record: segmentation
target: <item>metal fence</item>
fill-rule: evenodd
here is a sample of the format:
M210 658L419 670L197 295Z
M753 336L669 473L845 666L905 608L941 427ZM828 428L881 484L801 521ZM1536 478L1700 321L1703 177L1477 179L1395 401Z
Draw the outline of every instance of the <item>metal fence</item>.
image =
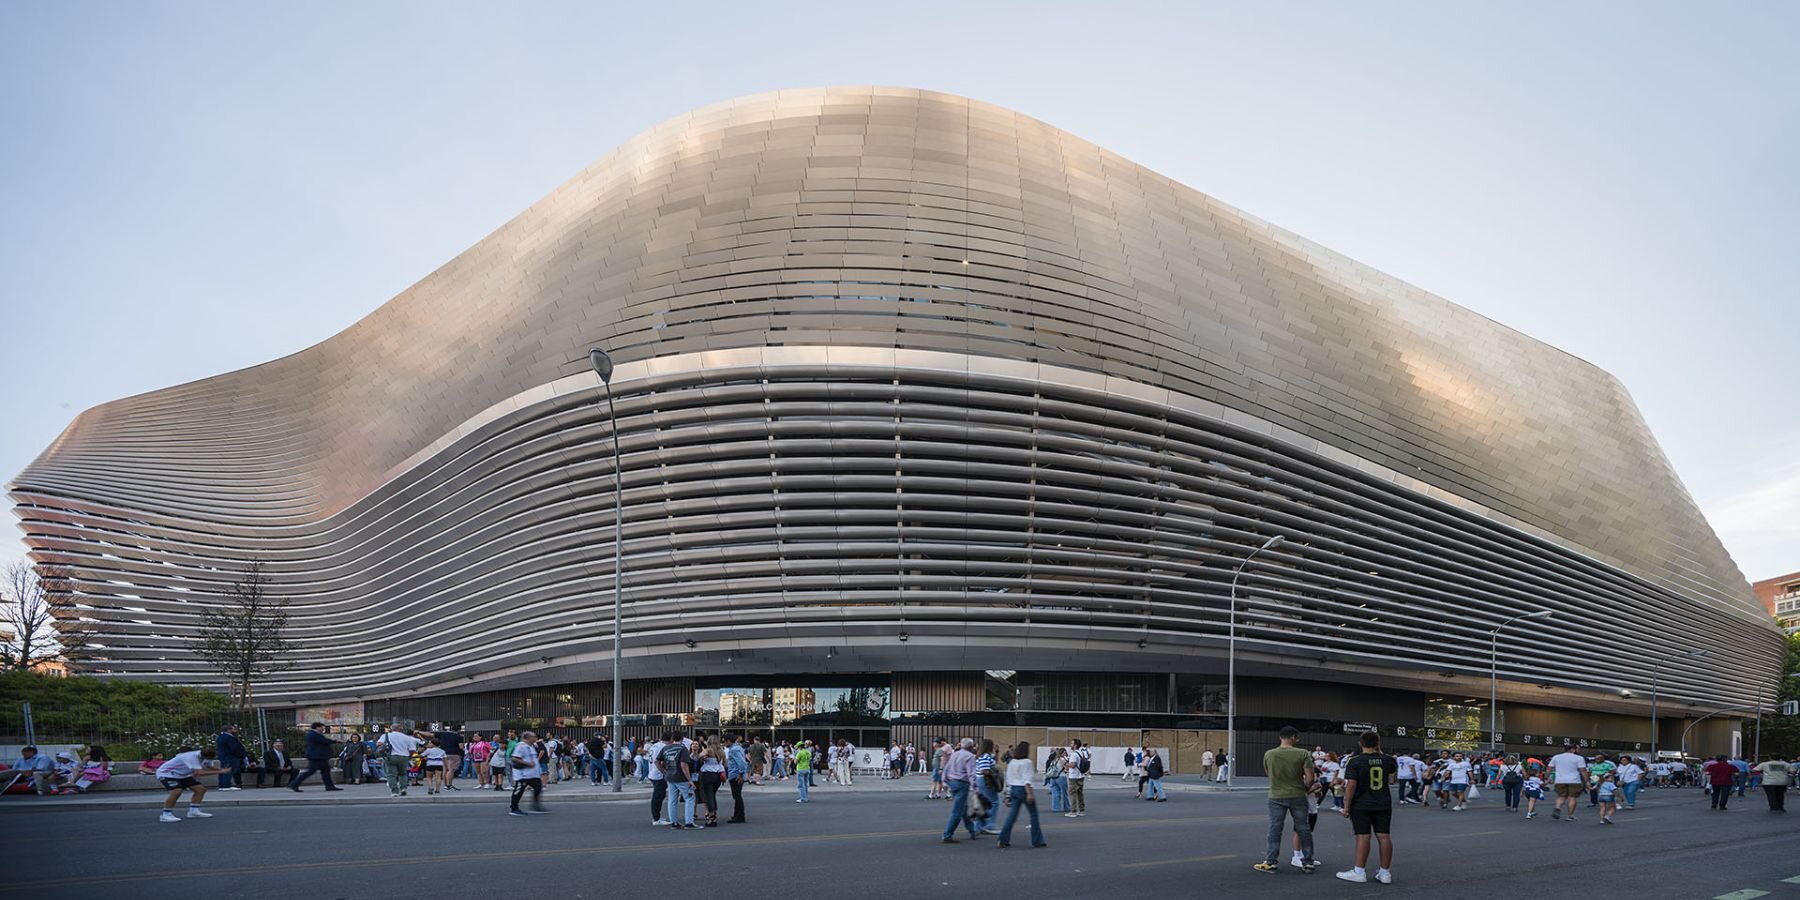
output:
M240 738L252 753L259 753L275 740L287 740L289 747L300 746L298 730L294 726L292 713L262 709L181 709L72 711L42 704L24 703L0 707L0 746L15 747L22 745L104 747L111 758L120 761L144 760L159 755L165 757L182 748L212 747L218 734L229 724L241 726Z

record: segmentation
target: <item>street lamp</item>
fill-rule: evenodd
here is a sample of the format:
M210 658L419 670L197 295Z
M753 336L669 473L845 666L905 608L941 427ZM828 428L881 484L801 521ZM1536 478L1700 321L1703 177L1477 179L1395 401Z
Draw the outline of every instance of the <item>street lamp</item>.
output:
M621 671L622 649L622 475L617 425L610 382L614 369L610 356L603 349L593 348L588 351L589 361L602 383L606 398L612 442L615 508L614 513L614 618L612 681L612 788L614 793L621 793L623 780L620 755L624 746L622 736L622 694Z
M1671 651L1658 656L1653 666L1651 727L1652 725L1652 763L1659 759L1658 752L1659 725L1658 712L1660 667L1664 661L1677 656L1694 659L1706 656L1709 651L1699 648L1694 648L1683 651ZM1684 733L1684 752L1685 750L1685 731Z
M1239 764L1235 743L1235 651L1236 629L1236 598L1238 581L1245 567L1259 553L1277 546L1285 540L1285 536L1279 534L1270 538L1244 558L1237 567L1231 582L1228 635L1228 668L1227 717L1228 733L1226 754L1227 758L1226 785L1229 791Z
M1497 636L1506 626L1522 619L1545 619L1553 616L1553 611L1546 609L1514 616L1502 622L1490 632L1490 668L1491 686L1490 709L1490 754L1498 749L1497 694Z

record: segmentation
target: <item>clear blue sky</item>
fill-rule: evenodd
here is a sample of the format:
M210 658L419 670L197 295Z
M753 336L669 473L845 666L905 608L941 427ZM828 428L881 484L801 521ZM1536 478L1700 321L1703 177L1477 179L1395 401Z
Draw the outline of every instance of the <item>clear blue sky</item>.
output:
M80 410L103 401L262 362L336 333L474 242L635 132L700 104L771 89L855 82L916 86L973 96L1030 114L1600 365L1625 381L1692 491L1752 580L1800 568L1800 63L1800 3L1356 4L909 3L809 5L768 13L764 4L509 4L504 14L467 4L12 3L0 8L0 479L13 476ZM0 558L22 552L8 527Z

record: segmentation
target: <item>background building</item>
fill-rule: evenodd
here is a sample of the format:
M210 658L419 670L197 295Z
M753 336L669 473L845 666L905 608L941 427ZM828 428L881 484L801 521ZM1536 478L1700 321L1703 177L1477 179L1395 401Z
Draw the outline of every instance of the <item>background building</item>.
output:
M1786 575L1755 582L1752 588L1758 600L1773 618L1779 621L1782 627L1791 632L1800 627L1800 571Z
M1750 701L1777 664L1782 641L1615 379L1598 368L1236 210L1042 122L964 98L905 89L851 88L764 94L692 112L634 139L353 327L312 348L261 366L89 409L10 486L35 560L70 567L84 612L107 630L94 671L180 683L217 680L189 651L200 613L256 558L294 604L297 665L257 691L281 703L365 700L371 717L467 720L594 715L610 706L613 438L586 348L610 350L622 459L628 725L646 730L721 715L725 696L764 691L772 727L916 740L951 731L1169 745L1218 745L1233 608L1245 761L1284 723L1321 742L1375 725L1401 745L1479 743L1496 670L1504 741L1522 749L1564 740L1648 750L1651 692L1672 720ZM1696 734L1710 749L1729 741L1733 720L1710 720ZM1540 609L1554 620L1506 623Z

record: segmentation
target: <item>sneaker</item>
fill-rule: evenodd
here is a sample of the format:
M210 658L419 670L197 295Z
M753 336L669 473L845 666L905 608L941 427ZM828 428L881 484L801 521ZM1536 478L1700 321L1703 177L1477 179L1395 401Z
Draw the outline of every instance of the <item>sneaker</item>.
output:
M1304 868L1304 861L1303 857L1299 855L1295 855L1290 860L1290 865L1295 868Z
M1537 814L1535 812L1524 814L1524 819L1531 819L1535 818Z
M1087 812L1081 811L1076 813L1076 817L1085 817Z
M1273 862L1257 862L1252 868L1258 872L1271 873L1278 873L1278 867Z
M1384 869L1378 869L1374 879L1379 883L1384 884L1391 884L1393 880L1390 870Z
M942 843L948 844L952 844L961 843L956 838L952 837L942 838Z
M1364 870L1351 869L1349 870L1337 872L1335 876L1338 879L1354 883L1365 883L1369 880Z
M664 827L671 823L669 823L661 819L657 819L652 822L652 827Z
M213 814L205 812L199 808L195 807L190 807L187 813L187 818L210 818Z
M1063 813L1063 817L1070 818L1075 818L1078 814L1074 812Z
M166 823L177 823L181 821L180 817L168 810L163 810L158 821Z
M1560 809L1553 808L1552 815L1551 813L1553 819L1560 819L1561 817Z
M1307 874L1312 874L1318 869L1319 863L1315 860L1304 862L1301 868L1302 871Z
M224 791L240 791L243 789L241 787L234 786L218 789Z
M508 815L512 817L526 817L527 814L519 810L510 810Z

